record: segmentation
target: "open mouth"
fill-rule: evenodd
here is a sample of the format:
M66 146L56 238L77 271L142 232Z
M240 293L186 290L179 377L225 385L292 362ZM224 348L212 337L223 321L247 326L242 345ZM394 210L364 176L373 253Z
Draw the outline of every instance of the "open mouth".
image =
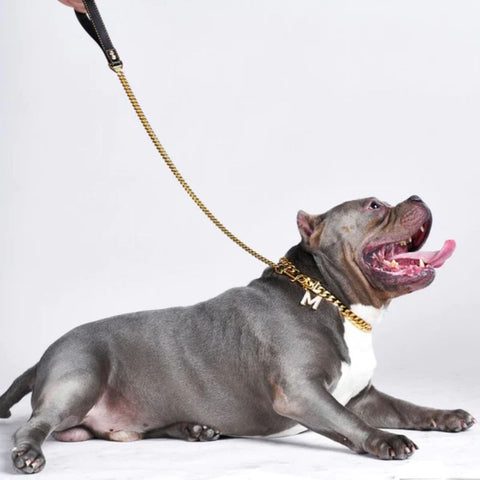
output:
M447 240L439 251L420 251L428 236L431 226L431 219L427 219L412 236L407 236L401 240L382 244L367 248L364 253L364 261L368 268L376 274L391 281L398 281L402 280L413 281L434 275L434 269L442 266L449 257L453 254L456 245L454 240Z

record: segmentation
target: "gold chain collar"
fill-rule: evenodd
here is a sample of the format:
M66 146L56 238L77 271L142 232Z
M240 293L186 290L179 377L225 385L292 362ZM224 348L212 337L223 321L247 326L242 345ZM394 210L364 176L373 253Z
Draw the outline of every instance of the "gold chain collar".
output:
M321 299L324 299L337 307L341 315L359 329L364 332L369 332L373 329L370 324L357 315L327 290L322 285L319 281L308 276L300 272L287 258L283 257L274 268L276 273L281 275L285 275L290 278L293 283L298 283L303 287L306 292L301 302L302 305L310 305L315 310L317 309ZM308 292L314 293L316 297L312 299Z

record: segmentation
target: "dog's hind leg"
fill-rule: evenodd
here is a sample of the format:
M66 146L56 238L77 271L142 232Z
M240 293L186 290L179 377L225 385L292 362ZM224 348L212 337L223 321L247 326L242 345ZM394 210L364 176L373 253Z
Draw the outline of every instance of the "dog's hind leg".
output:
M220 432L214 428L204 425L194 423L183 422L170 425L166 427L156 429L145 433L144 438L160 438L165 437L179 439L189 441L212 441L217 440L220 436Z
M61 431L57 431L52 433L52 435L56 440L64 442L79 442L88 440L94 438L93 433L88 429L82 426L77 426Z
M19 428L14 436L14 448L12 452L12 460L15 468L24 473L36 473L43 469L45 460L41 447L48 435L54 431L64 431L80 425L84 417L101 395L102 389L102 383L97 372L92 367L91 371L87 369L65 371L60 375L51 374L40 385L36 385L34 390L33 409L32 415L26 424Z
M31 392L34 384L36 371L36 365L29 369L16 379L4 394L0 398L0 418L9 418L11 415L10 408L19 401L26 395Z

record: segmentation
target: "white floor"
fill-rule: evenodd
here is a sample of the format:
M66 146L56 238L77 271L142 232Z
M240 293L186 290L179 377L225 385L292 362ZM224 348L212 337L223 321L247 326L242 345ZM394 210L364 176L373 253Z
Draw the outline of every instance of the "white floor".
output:
M62 443L49 439L44 446L47 465L40 478L66 480L92 480L187 479L191 480L250 479L313 479L346 480L354 479L385 480L422 478L427 479L480 479L480 424L468 431L457 434L433 432L406 432L421 448L408 461L381 461L368 456L354 454L342 446L311 432L283 439L232 439L206 443L193 443L164 439L122 443L93 440L81 443ZM449 408L463 408L480 418L480 385L475 378L424 379L411 377L400 382L397 378L375 383L384 390L418 403ZM0 422L0 478L15 478L10 463L11 434L28 418L29 400L25 399L15 409L11 418Z

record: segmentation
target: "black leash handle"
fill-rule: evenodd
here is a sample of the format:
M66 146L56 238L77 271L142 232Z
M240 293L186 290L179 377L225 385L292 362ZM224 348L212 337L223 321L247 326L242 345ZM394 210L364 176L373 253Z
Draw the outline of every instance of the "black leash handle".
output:
M98 9L94 0L83 0L83 3L87 12L87 14L79 12L75 10L75 14L80 23L85 30L101 48L108 62L110 68L115 71L122 69L123 63L112 43L107 30Z

